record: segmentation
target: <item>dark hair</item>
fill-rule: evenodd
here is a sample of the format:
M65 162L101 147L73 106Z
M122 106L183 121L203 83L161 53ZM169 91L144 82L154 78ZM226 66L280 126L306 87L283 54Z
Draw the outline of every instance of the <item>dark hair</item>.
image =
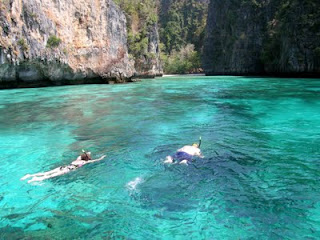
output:
M81 160L87 161L92 159L91 158L90 154L87 154L85 151L82 155L81 153Z

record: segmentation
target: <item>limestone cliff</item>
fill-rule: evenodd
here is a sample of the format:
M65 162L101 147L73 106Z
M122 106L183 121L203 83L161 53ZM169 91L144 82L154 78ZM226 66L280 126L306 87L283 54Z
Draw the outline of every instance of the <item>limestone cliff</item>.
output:
M129 55L134 62L135 70L136 70L135 77L146 78L150 77L161 76L163 73L162 65L160 59L160 42L158 30L158 1L152 0L138 0L134 1L126 0L115 0L115 1L125 13L127 18L128 42Z
M143 51L145 52L135 59L135 62L136 76L144 78L145 77L149 77L162 76L163 74L163 70L162 65L160 59L160 49L159 45L160 43L157 23L148 26L147 36L148 42L147 48Z
M128 59L126 21L125 14L110 0L94 0L90 1L82 0L0 0L0 88L55 85L86 83L106 83L110 81L123 82L129 80L134 73L133 63Z
M252 1L244 0L239 1L225 0L211 0L207 23L207 33L203 56L204 68L208 75L222 74L243 75L259 74L320 76L320 15L318 11L320 8L320 2L317 0L291 0L287 1L281 0L256 0Z

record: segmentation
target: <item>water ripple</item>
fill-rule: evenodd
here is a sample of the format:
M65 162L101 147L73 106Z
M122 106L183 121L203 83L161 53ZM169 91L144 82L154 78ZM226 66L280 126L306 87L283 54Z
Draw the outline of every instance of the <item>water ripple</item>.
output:
M0 238L7 239L105 239L119 239L123 238L140 239L239 239L319 239L320 220L319 164L320 122L319 80L228 77L175 77L144 81L129 85L92 85L0 91L0 148L5 159L1 165L0 188ZM108 155L104 161L90 164L68 174L45 181L40 185L29 185L19 179L26 174L49 170L69 163L76 158L83 148L92 152L95 156ZM163 164L163 159L184 145L196 142L201 135L204 159L197 159L188 166L175 165L167 166Z

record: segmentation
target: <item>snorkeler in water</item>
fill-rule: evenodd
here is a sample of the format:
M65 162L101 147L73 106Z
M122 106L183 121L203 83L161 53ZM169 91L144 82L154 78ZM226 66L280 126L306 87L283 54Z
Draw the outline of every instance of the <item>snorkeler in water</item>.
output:
M175 154L172 156L167 156L164 162L165 163L170 164L175 163L184 164L188 165L189 162L191 162L193 157L196 156L202 158L204 157L201 152L200 148L201 144L201 136L199 139L199 143L194 143L191 145L187 145L177 150Z
M79 168L86 164L96 162L101 160L105 158L107 156L105 155L97 159L93 160L92 160L91 156L91 152L87 152L83 150L82 151L83 153L74 161L70 164L65 166L61 166L50 171L37 173L35 174L28 174L21 178L20 180L24 180L28 178L32 178L27 182L29 183L37 181L40 181L62 175Z

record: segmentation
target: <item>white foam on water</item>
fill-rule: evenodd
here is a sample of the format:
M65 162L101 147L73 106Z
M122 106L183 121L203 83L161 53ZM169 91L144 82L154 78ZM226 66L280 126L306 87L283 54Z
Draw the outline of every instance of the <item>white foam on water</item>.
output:
M135 191L138 185L142 183L143 181L144 180L140 177L135 178L133 181L128 182L126 185L127 189L131 191Z

